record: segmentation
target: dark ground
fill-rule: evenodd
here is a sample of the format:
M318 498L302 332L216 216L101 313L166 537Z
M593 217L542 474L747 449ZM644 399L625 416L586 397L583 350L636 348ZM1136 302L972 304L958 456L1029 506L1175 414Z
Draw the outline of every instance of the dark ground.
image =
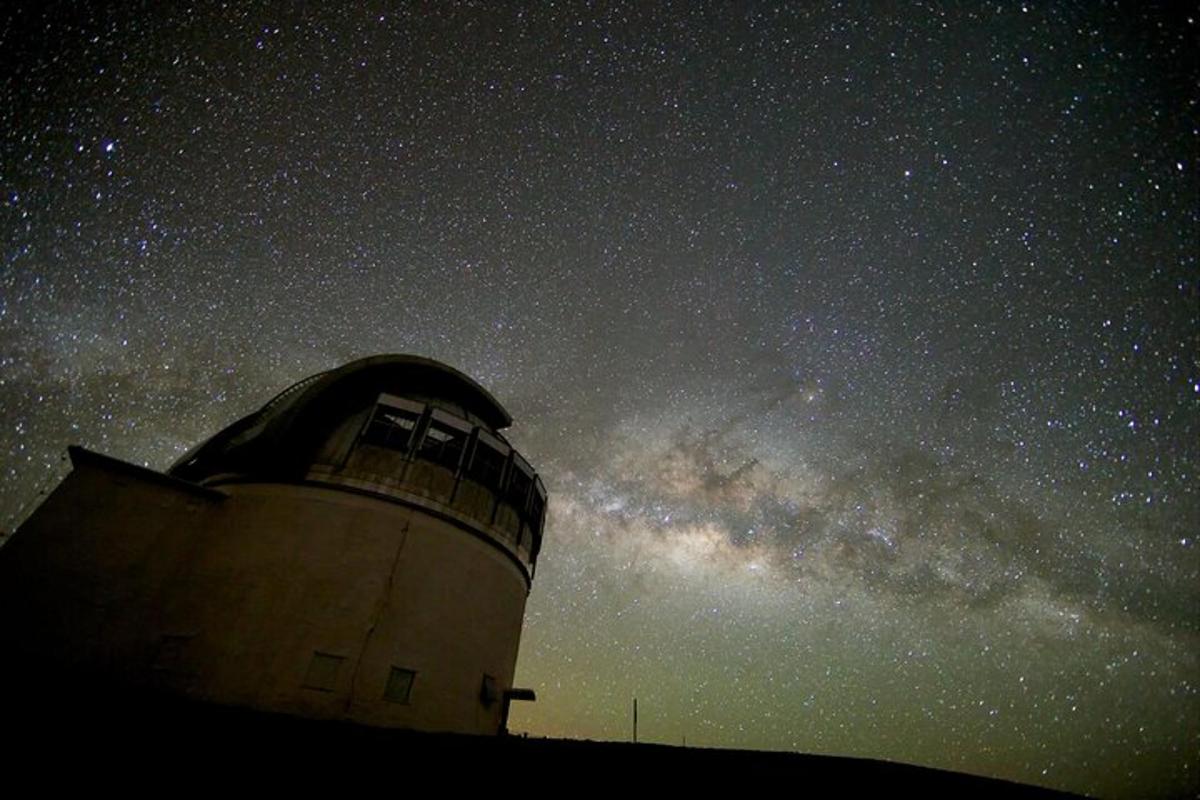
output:
M351 723L304 720L281 715L218 707L149 694L109 694L99 699L53 698L38 690L6 702L4 759L10 778L33 780L40 787L71 791L115 791L132 795L258 791L336 794L361 791L428 795L487 783L501 792L621 791L637 794L650 788L671 791L699 789L810 797L894 794L978 798L1005 797L1072 797L1045 789L957 773L873 760L787 753L535 738L520 736L490 737L374 729Z

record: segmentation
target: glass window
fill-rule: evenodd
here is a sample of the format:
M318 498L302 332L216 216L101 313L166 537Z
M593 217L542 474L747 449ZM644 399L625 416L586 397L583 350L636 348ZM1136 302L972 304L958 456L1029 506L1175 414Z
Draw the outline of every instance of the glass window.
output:
M383 697L388 702L403 704L409 703L412 688L416 673L412 670L393 666L390 671Z
M542 522L545 509L545 499L541 491L535 491L531 499L531 505L528 520L529 526L535 537L539 537L541 534Z
M527 463L518 455L514 453L514 462L506 494L506 501L516 510L524 512L530 489L533 483L533 477Z
M499 489L508 453L508 447L485 432L480 430L478 437L467 473L470 478L480 484L494 491Z
M518 512L524 519L524 512L529 495L529 487L533 485L533 478L514 462L514 468L509 479L509 488L504 494L504 500Z
M409 410L381 406L377 407L373 416L363 437L365 443L406 452L409 448L413 432L419 419L419 414Z
M336 680L341 664L345 661L344 657L318 652L314 652L305 677L303 687L323 691L333 691L336 686Z
M434 411L427 430L417 452L419 458L441 465L453 472L457 471L470 434L471 428L466 423L452 418L439 411Z

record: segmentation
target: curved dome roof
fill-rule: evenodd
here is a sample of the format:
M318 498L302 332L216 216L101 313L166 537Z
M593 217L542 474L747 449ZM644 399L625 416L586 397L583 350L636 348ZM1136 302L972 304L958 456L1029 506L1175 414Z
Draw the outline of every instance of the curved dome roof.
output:
M313 450L320 445L335 427L360 408L373 404L380 393L429 398L458 407L494 431L509 427L512 417L486 389L463 373L437 361L415 355L391 354L367 357L309 377L283 391L257 411L233 423L183 456L168 472L174 476L194 481L220 473L251 473L268 477L303 471Z

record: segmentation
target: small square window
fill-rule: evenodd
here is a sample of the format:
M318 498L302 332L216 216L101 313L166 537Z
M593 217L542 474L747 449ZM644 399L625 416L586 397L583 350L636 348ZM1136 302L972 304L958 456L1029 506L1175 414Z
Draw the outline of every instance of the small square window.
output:
M402 704L408 704L416 673L411 670L392 666L384 694L384 699L390 702Z
M341 664L345 661L344 657L318 652L314 652L303 683L303 687L323 691L334 691L338 672Z

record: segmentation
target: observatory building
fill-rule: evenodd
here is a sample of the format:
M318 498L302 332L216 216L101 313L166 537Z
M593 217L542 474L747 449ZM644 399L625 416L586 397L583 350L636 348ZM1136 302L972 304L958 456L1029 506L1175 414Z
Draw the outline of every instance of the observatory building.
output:
M8 673L6 684L73 696L101 690L159 691L208 703L376 726L467 733L497 733L503 729L509 700L532 695L512 686L523 617L542 539L547 493L533 468L502 437L512 418L482 386L439 362L412 356L369 357L305 379L190 451L164 475L74 446L69 450L73 470L0 550L0 670Z

